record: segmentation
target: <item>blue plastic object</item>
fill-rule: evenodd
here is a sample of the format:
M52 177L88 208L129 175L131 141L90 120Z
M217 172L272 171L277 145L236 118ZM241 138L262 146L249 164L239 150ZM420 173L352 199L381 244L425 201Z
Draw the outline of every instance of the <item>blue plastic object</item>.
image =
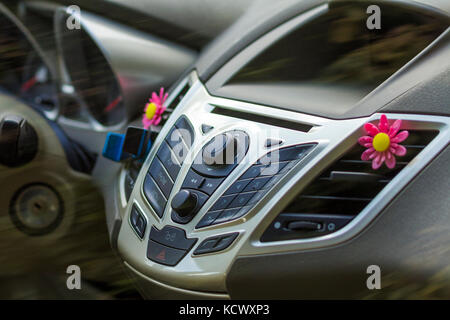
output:
M111 132L110 131L107 135L102 154L103 154L104 157L109 159L113 161L119 162L124 159L122 159L122 152L123 146L125 139L125 135Z

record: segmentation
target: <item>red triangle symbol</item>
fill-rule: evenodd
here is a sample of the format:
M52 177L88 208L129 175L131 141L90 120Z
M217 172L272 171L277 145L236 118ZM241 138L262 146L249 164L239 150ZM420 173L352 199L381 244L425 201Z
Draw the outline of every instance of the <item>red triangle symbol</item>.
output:
M156 259L160 260L165 261L166 258L165 257L166 250L164 248L156 257Z

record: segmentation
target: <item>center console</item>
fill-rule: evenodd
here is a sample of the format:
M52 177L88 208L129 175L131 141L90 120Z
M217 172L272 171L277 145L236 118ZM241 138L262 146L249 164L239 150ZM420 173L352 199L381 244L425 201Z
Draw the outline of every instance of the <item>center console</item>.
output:
M159 134L135 181L133 190L124 209L123 218L118 234L117 247L126 267L139 279L144 291L153 293L158 297L171 296L206 298L228 298L227 275L237 258L298 252L304 250L317 249L342 243L358 234L401 189L433 153L420 153L404 170L402 164L397 171L388 173L388 180L381 178L378 197L357 200L364 204L345 214L328 212L283 212L307 186L323 186L321 195L303 196L301 206L306 207L319 201L352 202L354 198L340 198L330 194L330 186L343 182L353 189L356 179L362 184L374 182L375 175L358 172L348 172L355 163L361 171L367 164L357 160L360 151L354 160L349 154L361 134L364 123L377 120L380 116L342 120L334 120L222 98L211 96L193 72L189 77L190 87ZM408 129L431 130L442 130L447 126L438 118L425 124L410 115L401 115ZM338 159L346 165L340 169L329 169ZM169 100L176 99L177 91L183 90L183 84L174 90ZM329 207L337 212L341 204Z

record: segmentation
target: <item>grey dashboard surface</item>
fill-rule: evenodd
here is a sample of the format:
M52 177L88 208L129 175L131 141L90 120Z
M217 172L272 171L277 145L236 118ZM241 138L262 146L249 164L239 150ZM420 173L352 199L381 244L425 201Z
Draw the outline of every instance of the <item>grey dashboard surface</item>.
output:
M441 114L446 115L450 114L450 107L448 104L449 99L450 77L450 66L442 68L442 71L430 77L425 79L419 84L384 106L382 110L388 112L397 112L401 113L406 112L411 112L427 114Z
M450 238L448 223L450 216L450 199L447 194L450 189L450 174L448 170L450 159L450 149L448 145L413 181L396 199L381 212L379 216L367 229L347 243L331 247L309 251L252 257L239 257L231 267L227 281L227 288L233 299L254 298L275 298L279 297L295 299L354 298L414 298L418 292L424 293L426 298L448 298L450 291L448 280L450 260L448 253L448 245ZM366 270L369 265L378 265L381 269L381 290L369 291L366 286L367 274Z
M107 0L107 2L122 5L135 10L141 11L160 18L186 29L203 35L209 38L213 38L223 31L242 14L245 12L248 7L255 0L229 0L225 1L215 0L191 0L187 1L171 0Z

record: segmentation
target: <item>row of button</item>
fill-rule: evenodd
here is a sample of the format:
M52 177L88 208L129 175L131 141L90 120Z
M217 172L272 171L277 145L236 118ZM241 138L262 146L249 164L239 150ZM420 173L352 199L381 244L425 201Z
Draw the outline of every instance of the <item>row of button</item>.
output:
M310 151L313 145L309 144L284 148L269 153L260 159L245 172L238 180L233 183L204 216L197 225L196 228L200 228L226 222L240 218L244 215L266 195L269 190L273 187ZM281 160L278 162L271 162L274 160Z
M196 189L201 191L209 195L211 195L219 186L223 182L225 178L211 178L202 176L197 173L191 169L190 169L182 185L182 188L192 189Z
M248 150L249 144L249 137L245 132L238 130L234 130L226 133L235 140L237 150L232 163L223 165L209 165L204 162L203 155L203 151L211 144L216 142L214 139L210 141L196 157L194 163L187 174L179 193L188 190L191 194L196 196L197 203L193 209L189 208L189 214L184 214L184 212L176 212L177 210L172 211L172 220L177 223L186 224L197 214L208 199L216 190L226 178L229 174L239 163L245 155ZM188 201L187 202L185 196L184 198L180 198L188 203L193 203L192 199ZM180 206L184 207L184 202L180 202Z
M184 230L171 226L166 226L161 230L157 229L156 227L152 226L150 233L147 250L147 258L158 263L170 266L175 266L191 249L197 241L197 238L187 238ZM230 246L239 234L238 232L229 234L211 237L204 240L197 248L194 252L194 255L216 252L223 250ZM132 226L139 238L143 239L146 230L147 222L145 218L135 205L133 206L130 216L130 222Z
M197 238L187 238L184 230L171 226L165 226L162 230L158 230L154 225L151 229L149 239L147 250L147 258L158 263L170 266L175 266L191 249L197 241ZM221 251L229 247L237 237L239 232L210 237L206 239L198 246L194 252L194 255L197 255Z
M162 217L166 205L176 179L189 150L193 144L194 138L194 131L188 120L183 115L177 121L172 129L166 137L153 160L144 181L143 191L147 199L158 216Z
M132 227L140 239L143 239L145 232L147 224L146 218L143 215L137 208L137 207L133 205L130 215L130 222Z
M195 250L193 255L197 255L209 253L221 251L229 247L237 237L240 234L236 232L237 233L233 233L224 235L215 236L205 239Z

